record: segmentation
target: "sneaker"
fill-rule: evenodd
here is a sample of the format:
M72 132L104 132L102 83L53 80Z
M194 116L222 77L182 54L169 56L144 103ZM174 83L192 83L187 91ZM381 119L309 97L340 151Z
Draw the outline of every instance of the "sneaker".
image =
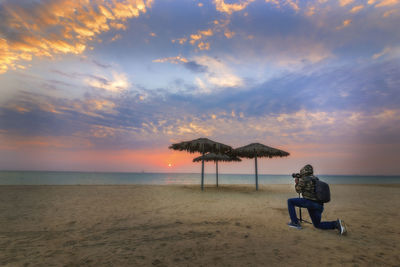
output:
M289 222L288 225L290 227L298 229L302 229L301 225L298 223L296 224L292 222Z
M340 235L345 235L347 232L347 228L343 220L338 219L337 222L337 228L339 232Z

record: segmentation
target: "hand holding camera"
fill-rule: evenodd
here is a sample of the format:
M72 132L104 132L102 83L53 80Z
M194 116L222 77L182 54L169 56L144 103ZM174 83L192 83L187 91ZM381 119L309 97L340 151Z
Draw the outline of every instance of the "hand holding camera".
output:
M295 180L295 183L298 184L299 180L300 176L301 177L300 173L293 173L292 176Z
M292 176L294 178L300 178L301 177L300 173L293 173Z

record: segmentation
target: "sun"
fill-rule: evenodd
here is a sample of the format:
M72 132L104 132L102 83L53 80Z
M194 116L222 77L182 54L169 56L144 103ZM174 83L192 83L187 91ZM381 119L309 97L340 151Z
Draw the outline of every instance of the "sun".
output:
M172 163L168 163L168 167L172 167Z

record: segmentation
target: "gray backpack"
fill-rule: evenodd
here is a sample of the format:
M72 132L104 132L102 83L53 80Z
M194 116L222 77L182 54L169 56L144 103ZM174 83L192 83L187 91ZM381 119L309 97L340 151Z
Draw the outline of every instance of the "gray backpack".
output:
M328 184L320 180L316 177L315 177L314 181L316 197L318 201L322 203L326 203L330 201L330 189Z

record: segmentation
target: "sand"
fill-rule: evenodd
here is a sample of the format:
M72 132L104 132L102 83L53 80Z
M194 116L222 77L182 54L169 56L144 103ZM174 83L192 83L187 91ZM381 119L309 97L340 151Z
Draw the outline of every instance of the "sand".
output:
M348 236L339 236L335 230L322 231L304 223L302 231L287 227L288 218L286 199L296 196L292 185L263 185L257 193L252 186L233 186L207 187L203 193L198 186L172 186L130 185L125 186L0 186L0 265L5 266L201 266L351 266L400 266L400 185L331 185L332 201L326 205L322 220L335 220L339 217L345 220L349 229ZM303 218L309 219L307 212L303 210Z

